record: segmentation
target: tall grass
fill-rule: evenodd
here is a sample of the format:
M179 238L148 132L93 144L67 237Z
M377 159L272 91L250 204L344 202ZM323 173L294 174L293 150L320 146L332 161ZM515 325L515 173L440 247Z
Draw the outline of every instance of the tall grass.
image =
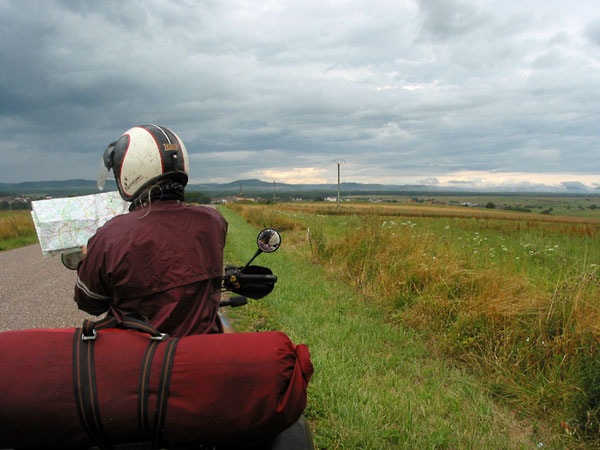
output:
M37 238L30 211L12 211L10 212L0 212L0 251L14 248L35 243Z
M387 300L392 307L392 315L398 322L428 331L446 353L475 369L489 381L490 390L532 415L545 416L552 413L555 425L562 426L583 437L597 437L599 430L600 392L597 353L599 347L600 293L598 288L597 265L575 260L569 269L562 265L563 271L548 270L558 278L529 278L526 273L543 275L543 258L538 245L526 243L528 265L494 265L490 259L491 244L481 245L485 238L475 235L479 250L472 250L469 245L458 247L428 230L390 233L381 229L381 221L365 220L361 230L347 235L340 243L333 243L325 261L336 263L343 261L341 272L348 275L348 281L360 286L363 291ZM552 290L543 289L552 282L556 285Z
M263 228L272 227L281 231L296 230L300 229L302 226L300 222L289 215L281 212L279 210L263 206L240 203L234 203L227 206L248 221Z
M308 344L316 371L309 385L309 397L306 415L313 430L318 448L337 449L345 448L378 449L450 448L457 449L490 448L500 449L533 448L542 440L548 448L551 444L542 431L537 436L530 427L515 419L505 408L497 406L469 375L437 358L418 334L411 329L388 320L386 310L356 289L336 274L332 275L321 266L312 264L305 230L283 232L283 247L275 254L261 256L257 263L270 266L279 278L276 288L269 297L228 313L237 331L283 330L296 342ZM223 210L229 223L226 262L236 264L244 263L254 251L254 241L258 228L275 223L260 224L254 229L230 211ZM325 223L322 236L326 240L331 236Z
M600 364L598 358L600 347L600 285L598 268L600 245L595 238L598 229L594 223L542 222L534 225L512 221L455 218L401 219L371 215L331 216L314 215L305 209L295 213L311 231L309 241L313 256L330 271L389 312L388 321L403 326L409 326L426 334L439 352L479 374L493 394L521 410L529 417L549 418L557 435L570 433L585 443L599 444L600 422Z

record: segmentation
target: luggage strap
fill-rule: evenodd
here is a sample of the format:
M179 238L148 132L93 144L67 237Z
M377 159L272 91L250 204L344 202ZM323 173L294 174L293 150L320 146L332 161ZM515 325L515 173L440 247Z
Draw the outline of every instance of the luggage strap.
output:
M168 335L160 332L147 322L131 316L127 316L120 320L113 317L107 317L98 321L94 322L90 320L85 320L83 324L83 340L94 340L96 337L96 331L108 328L117 328L134 330L150 334L152 339L159 340L166 340Z
M154 430L153 449L157 449L161 443L162 433L164 432L167 406L173 362L179 338L173 338L168 341L164 355L159 383L158 396L154 420Z
M154 417L153 431L152 431L148 414L148 403L150 380L152 361L156 350L160 342L156 341L151 342L146 351L142 364L138 394L138 429L141 434L152 441L155 449L160 444L165 425L167 402L169 392L172 367L177 345L179 341L178 337L168 340L163 358L161 372L158 389L156 406Z
M85 320L82 328L77 328L74 335L73 346L73 374L75 398L78 413L81 423L91 439L102 450L110 450L112 446L102 424L98 402L95 373L94 348L93 344L97 337L97 330L108 328L124 328L145 332L151 335L151 340L143 359L139 386L138 409L138 428L143 435L153 440L153 450L159 447L165 426L166 413L173 362L179 338L167 339L168 335L159 332L148 323L135 318L127 317L121 321L114 318L106 318L96 322ZM154 417L153 433L150 432L148 412L149 381L153 357L158 345L168 339L164 355L158 389L158 395Z
M85 430L96 445L102 450L106 450L111 448L110 441L104 430L98 405L95 375L94 358L94 351L93 340L86 339L82 328L77 328L74 335L73 348L73 374L75 393L75 399L80 420Z

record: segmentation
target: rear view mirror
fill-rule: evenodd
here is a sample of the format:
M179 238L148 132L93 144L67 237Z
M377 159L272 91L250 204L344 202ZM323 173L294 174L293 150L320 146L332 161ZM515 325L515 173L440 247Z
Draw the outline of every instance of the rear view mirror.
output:
M281 243L281 236L279 232L271 228L267 228L262 230L259 234L257 238L257 244L260 250L265 253L271 253L275 251L280 247Z
M258 235L257 240L257 244L258 248L255 254L250 260L244 267L245 268L249 266L259 254L264 253L273 253L280 247L281 243L281 237L280 233L276 230L271 228L266 228L261 231Z

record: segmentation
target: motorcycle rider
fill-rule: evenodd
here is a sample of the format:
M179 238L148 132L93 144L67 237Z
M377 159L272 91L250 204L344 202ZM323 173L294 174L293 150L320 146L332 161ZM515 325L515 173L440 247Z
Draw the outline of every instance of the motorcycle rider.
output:
M83 258L77 269L78 276L75 288L75 301L80 309L94 315L106 314L120 320L129 315L143 316L158 330L175 337L197 334L222 332L222 325L218 316L223 268L223 253L227 231L227 222L215 208L184 205L184 190L188 180L188 156L185 146L179 137L168 128L156 125L142 125L130 129L107 147L103 158L106 169L113 170L119 193L124 200L131 202L129 213L115 217L102 226L89 241Z

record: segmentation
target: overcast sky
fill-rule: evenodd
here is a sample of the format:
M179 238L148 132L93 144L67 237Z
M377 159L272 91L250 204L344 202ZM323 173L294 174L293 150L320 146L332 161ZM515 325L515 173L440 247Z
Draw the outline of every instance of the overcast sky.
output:
M333 159L342 159L342 181L394 184L418 183L480 187L517 184L525 187L537 184L600 187L600 8L597 0L474 0L236 1L152 0L142 1L0 0L0 121L1 147L0 182L96 178L105 146L133 125L152 123L168 126L182 138L190 154L191 182L223 182L250 177L285 182L336 182L337 172Z

